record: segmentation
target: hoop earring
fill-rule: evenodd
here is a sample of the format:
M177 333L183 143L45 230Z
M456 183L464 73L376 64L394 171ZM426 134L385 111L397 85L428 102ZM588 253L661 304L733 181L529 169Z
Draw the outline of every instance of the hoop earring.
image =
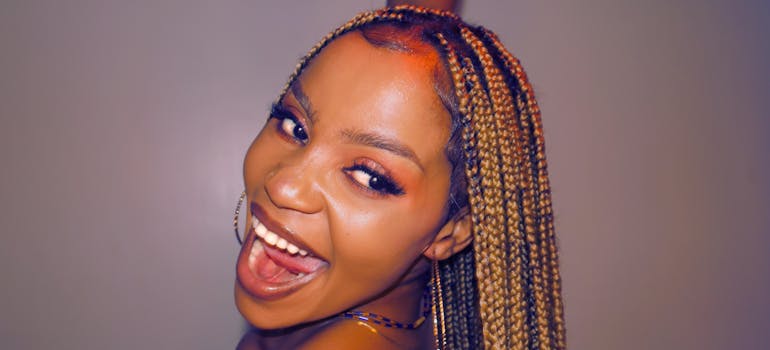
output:
M241 206L246 196L246 194L245 189L241 194L239 198L238 203L235 210L233 223L235 235L238 242L241 246L243 243L243 241L240 234L239 235L238 226L238 220L240 213Z
M446 330L442 288L438 260L432 260L432 285L431 292L433 320L433 329L436 348L437 350L446 349Z

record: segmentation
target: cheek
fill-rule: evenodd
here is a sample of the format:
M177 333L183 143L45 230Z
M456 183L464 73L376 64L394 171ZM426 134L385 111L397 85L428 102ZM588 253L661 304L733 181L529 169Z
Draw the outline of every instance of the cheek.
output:
M379 283L391 283L404 274L421 255L436 232L440 215L414 209L394 208L389 205L376 211L358 213L333 222L332 232L340 233L332 236L335 258L338 265L358 279Z
M266 172L268 168L273 161L279 159L282 154L280 144L273 140L267 129L272 126L268 123L254 140L248 150L244 159L243 168L243 173L247 188L251 186L254 179L260 174Z

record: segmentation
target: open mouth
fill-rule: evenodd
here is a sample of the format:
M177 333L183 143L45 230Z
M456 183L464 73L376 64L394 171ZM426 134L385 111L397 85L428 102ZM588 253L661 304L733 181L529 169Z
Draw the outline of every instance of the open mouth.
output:
M316 256L307 249L303 248L299 242L290 242L291 237L268 228L269 222L261 223L256 216L252 216L252 226L239 258L237 269L238 281L245 290L256 297L266 299L276 299L287 295L295 291L300 287L310 282L329 266L328 262Z

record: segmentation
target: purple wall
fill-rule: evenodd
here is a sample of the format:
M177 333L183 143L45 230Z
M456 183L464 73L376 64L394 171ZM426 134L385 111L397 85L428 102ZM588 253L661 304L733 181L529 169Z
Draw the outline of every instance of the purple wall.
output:
M269 6L235 1L67 1L9 1L0 4L0 331L0 349L215 349L235 347L243 326L231 300L237 245L229 228L231 212L241 188L241 162L246 148L263 122L268 107L298 59L317 39L358 11L378 6L385 1L273 1ZM543 109L562 260L570 349L770 349L770 234L770 117L770 24L770 5L762 1L550 1L470 1L464 5L464 17L495 30L528 70Z

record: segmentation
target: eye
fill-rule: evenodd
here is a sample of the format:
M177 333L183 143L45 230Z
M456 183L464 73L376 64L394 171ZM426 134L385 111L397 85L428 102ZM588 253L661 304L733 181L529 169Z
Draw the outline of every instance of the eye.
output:
M280 121L280 127L286 134L291 136L301 142L306 142L308 137L305 131L305 129L294 120L290 118L285 118Z
M291 111L280 105L277 104L272 107L271 118L278 120L278 128L280 133L302 144L307 143L308 137L305 127L300 123L298 119Z
M363 164L357 164L351 167L343 169L351 179L366 189L371 190L383 195L400 195L404 194L403 189L391 179L387 176L378 172Z

